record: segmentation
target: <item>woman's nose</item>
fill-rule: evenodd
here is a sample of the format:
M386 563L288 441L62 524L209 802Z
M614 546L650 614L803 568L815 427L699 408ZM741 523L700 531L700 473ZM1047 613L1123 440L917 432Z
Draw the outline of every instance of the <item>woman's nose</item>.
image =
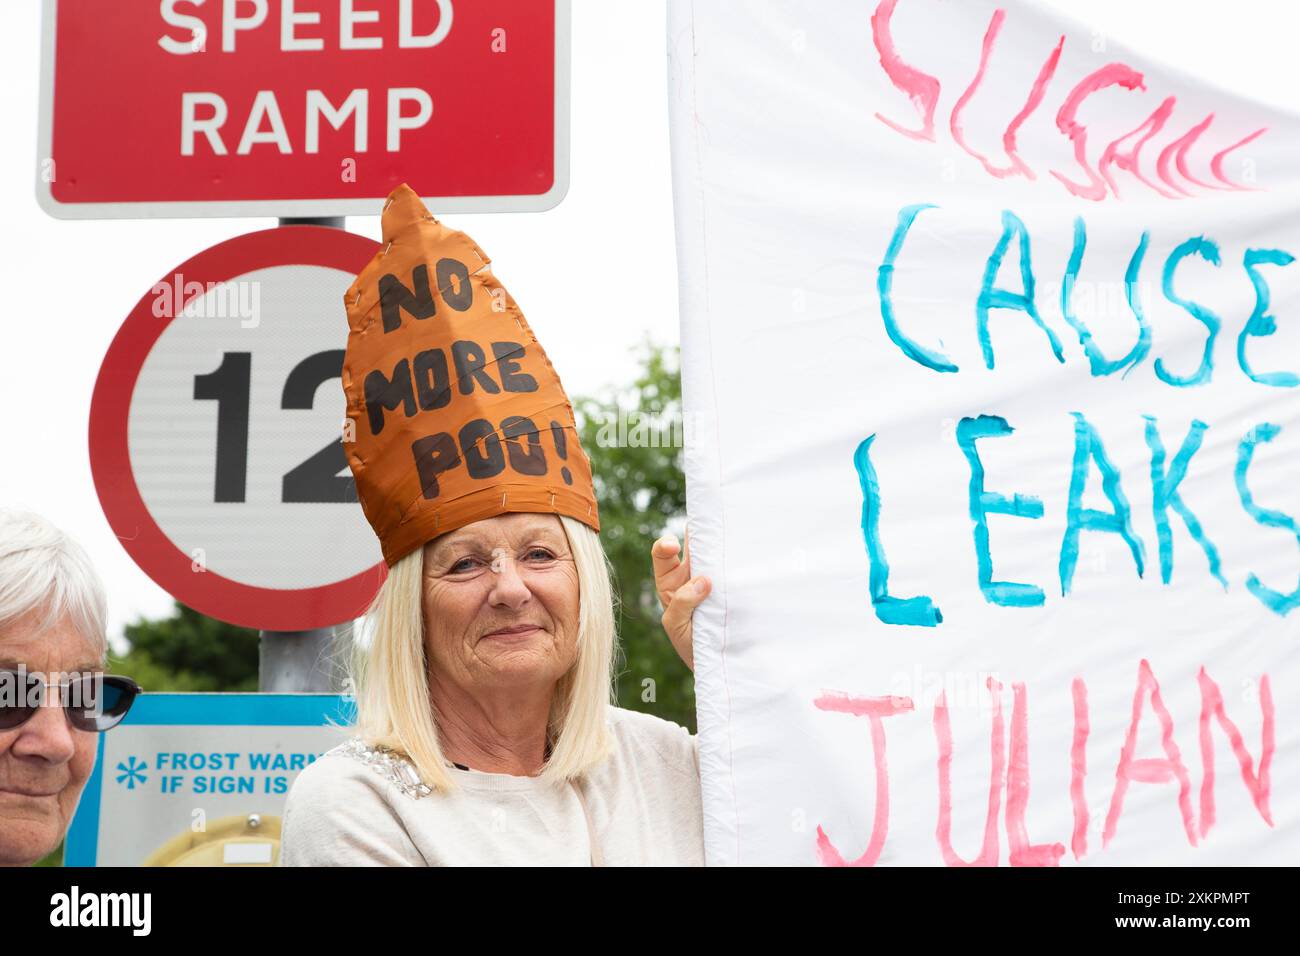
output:
M513 557L507 553L498 553L493 555L492 567L493 575L493 585L489 600L492 604L514 608L522 606L531 600L531 592L521 575Z

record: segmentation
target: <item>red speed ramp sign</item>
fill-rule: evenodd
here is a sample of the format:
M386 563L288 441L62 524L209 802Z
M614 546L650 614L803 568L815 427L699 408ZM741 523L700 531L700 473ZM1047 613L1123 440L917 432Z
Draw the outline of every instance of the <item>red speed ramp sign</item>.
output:
M45 0L37 193L42 209L59 218L368 215L396 185L408 181L438 212L539 211L558 205L567 190L569 127L569 0L391 0L355 4L347 0L162 0Z
M360 615L384 578L379 546L359 506L343 448L344 398L339 380L347 329L342 295L379 244L343 230L292 225L240 236L201 252L164 276L144 295L126 319L105 356L93 394L90 421L90 456L94 481L106 517L129 555L153 580L182 603L210 616L241 626L284 631L330 626Z

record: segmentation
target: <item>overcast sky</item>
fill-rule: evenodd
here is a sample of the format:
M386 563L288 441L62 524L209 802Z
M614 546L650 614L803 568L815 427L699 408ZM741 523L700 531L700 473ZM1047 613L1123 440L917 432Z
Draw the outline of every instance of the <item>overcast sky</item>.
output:
M188 257L224 239L273 225L273 220L55 221L39 210L34 197L40 41L38 0L5 0L6 29L0 32L0 121L6 147L0 150L0 288L4 297L0 354L0 503L37 510L76 536L89 550L110 590L110 636L131 619L168 614L171 599L134 566L105 521L91 480L86 439L88 408L98 366L121 321L153 282ZM449 223L471 234L493 259L495 271L517 299L572 395L628 379L635 367L630 350L647 334L664 343L677 339L677 297L667 125L665 16L663 0L573 0L570 193L557 209L541 214L448 216ZM1296 9L1288 0L1042 0L1112 38L1229 88L1295 111L1300 108L1300 60L1294 52ZM348 228L378 238L378 217L353 217ZM37 385L53 368L61 387L53 396ZM576 311L568 304L575 279L583 285L583 307ZM56 308L40 302L52 287L60 292Z

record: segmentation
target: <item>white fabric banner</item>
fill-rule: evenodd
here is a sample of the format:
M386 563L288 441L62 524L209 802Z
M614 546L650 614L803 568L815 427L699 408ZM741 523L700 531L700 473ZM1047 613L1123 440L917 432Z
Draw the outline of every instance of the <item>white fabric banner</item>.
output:
M1300 854L1300 263L1300 121L1163 66L1024 1L820 0L813 2L672 0L669 23L672 151L681 284L692 570L712 577L716 591L694 617L708 862L715 864L1072 865L1295 863Z

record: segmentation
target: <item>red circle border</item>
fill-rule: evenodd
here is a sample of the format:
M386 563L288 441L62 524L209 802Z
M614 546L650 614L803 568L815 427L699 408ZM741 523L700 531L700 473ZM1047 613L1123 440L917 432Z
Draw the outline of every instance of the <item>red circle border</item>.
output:
M89 450L93 481L106 518L125 550L150 578L180 602L204 614L234 625L270 631L295 631L332 626L362 615L384 579L387 570L382 561L350 578L312 588L294 589L263 588L237 582L210 571L192 571L192 560L167 537L150 514L137 485L129 456L128 423L131 398L143 365L156 342L184 306L177 304L171 317L156 317L151 309L156 295L151 291L145 294L126 318L105 355L93 391L89 420ZM238 236L208 248L173 269L156 284L171 284L176 273L203 284L229 281L254 270L280 266L309 265L332 268L357 275L380 248L374 240L338 229L306 225L279 227ZM340 300L339 315L341 325L345 311Z

